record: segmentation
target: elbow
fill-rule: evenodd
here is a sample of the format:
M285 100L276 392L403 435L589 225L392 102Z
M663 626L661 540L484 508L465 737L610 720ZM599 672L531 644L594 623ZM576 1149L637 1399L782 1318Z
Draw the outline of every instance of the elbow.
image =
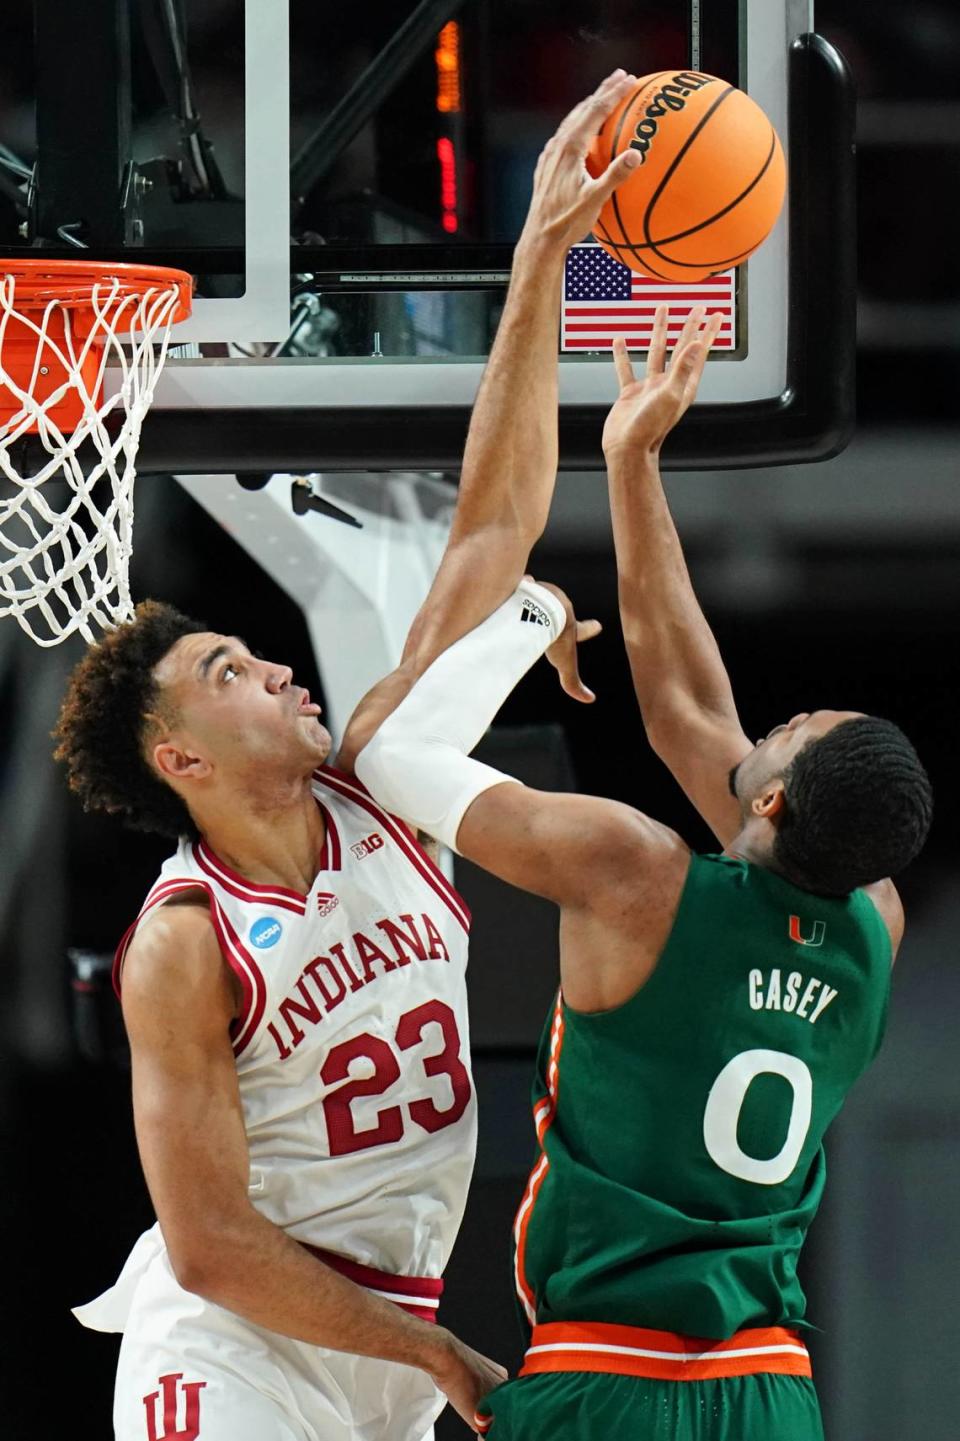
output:
M222 1296L231 1277L235 1288L237 1276L242 1271L243 1241L238 1235L233 1242L225 1228L213 1232L205 1229L166 1237L168 1258L177 1283L184 1290L215 1302Z
M183 1290L197 1295L207 1300L216 1301L220 1288L221 1267L218 1262L216 1247L204 1247L193 1245L183 1245L176 1247L167 1247L172 1271L177 1283Z
M396 749L391 722L392 717L387 717L375 732L354 757L354 773L373 795L377 796L387 783L391 771L399 759L394 753Z
M657 717L651 705L649 714L643 710L644 727L648 742L655 755L663 762L669 766L672 757L676 754L678 739L676 726L662 716Z

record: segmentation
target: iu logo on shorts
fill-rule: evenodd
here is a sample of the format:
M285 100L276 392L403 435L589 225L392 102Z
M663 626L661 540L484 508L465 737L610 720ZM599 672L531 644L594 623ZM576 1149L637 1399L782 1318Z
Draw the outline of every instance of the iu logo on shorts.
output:
M197 1441L200 1431L200 1392L207 1383L202 1381L182 1382L182 1372L158 1377L159 1390L143 1397L146 1413L147 1441ZM162 1418L160 1424L162 1428L158 1430L158 1404L162 1394ZM182 1406L179 1399L182 1395L183 1399Z

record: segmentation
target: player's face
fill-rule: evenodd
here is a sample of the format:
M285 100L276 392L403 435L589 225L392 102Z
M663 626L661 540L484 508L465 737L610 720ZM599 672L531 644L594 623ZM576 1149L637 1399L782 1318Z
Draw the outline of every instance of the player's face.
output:
M325 759L331 747L331 737L319 720L320 708L305 689L293 683L290 667L254 656L240 639L209 632L184 636L159 663L154 674L175 709L178 720L176 728L184 744L225 768L241 770L250 763L276 770L301 767L308 771Z
M754 748L731 773L730 781L731 792L742 802L748 804L772 778L781 776L799 752L811 741L821 738L838 725L863 715L859 712L828 710L819 710L812 713L798 713L789 722L774 727L767 736L756 742Z

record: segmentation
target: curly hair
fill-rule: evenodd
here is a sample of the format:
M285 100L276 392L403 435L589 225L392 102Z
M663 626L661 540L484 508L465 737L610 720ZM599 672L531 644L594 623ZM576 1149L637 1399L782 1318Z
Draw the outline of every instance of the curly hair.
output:
M80 797L85 810L118 814L129 828L175 838L185 834L195 838L198 833L185 802L150 768L144 753L149 713L160 713L172 719L170 704L163 696L153 674L158 663L181 637L209 629L162 602L146 601L136 607L134 618L111 631L88 651L72 672L53 737L58 743L53 755L67 766L69 788Z
M804 746L784 772L785 808L773 847L773 859L778 870L800 887L821 894L840 896L900 871L921 851L931 823L933 799L929 778L911 742L893 722L869 716L846 721Z

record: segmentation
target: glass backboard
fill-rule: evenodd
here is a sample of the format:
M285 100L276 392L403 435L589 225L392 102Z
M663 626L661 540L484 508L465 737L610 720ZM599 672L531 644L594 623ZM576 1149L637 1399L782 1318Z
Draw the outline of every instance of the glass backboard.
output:
M725 309L725 324L694 409L675 438L671 465L765 463L831 453L843 443L852 415L852 106L845 69L831 48L814 36L810 0L372 0L360 10L285 0L112 0L90 7L64 7L55 0L10 0L0 64L0 253L139 260L180 266L198 277L194 317L181 328L142 437L141 469L213 471L458 466L471 405L496 327L538 151L567 110L617 64L638 72L691 67L735 81L765 108L784 142L790 169L789 203L773 233L749 263L709 284L705 302ZM599 465L599 428L612 393L609 340L583 323L569 281L559 352L562 465ZM696 296L660 292L680 313Z

